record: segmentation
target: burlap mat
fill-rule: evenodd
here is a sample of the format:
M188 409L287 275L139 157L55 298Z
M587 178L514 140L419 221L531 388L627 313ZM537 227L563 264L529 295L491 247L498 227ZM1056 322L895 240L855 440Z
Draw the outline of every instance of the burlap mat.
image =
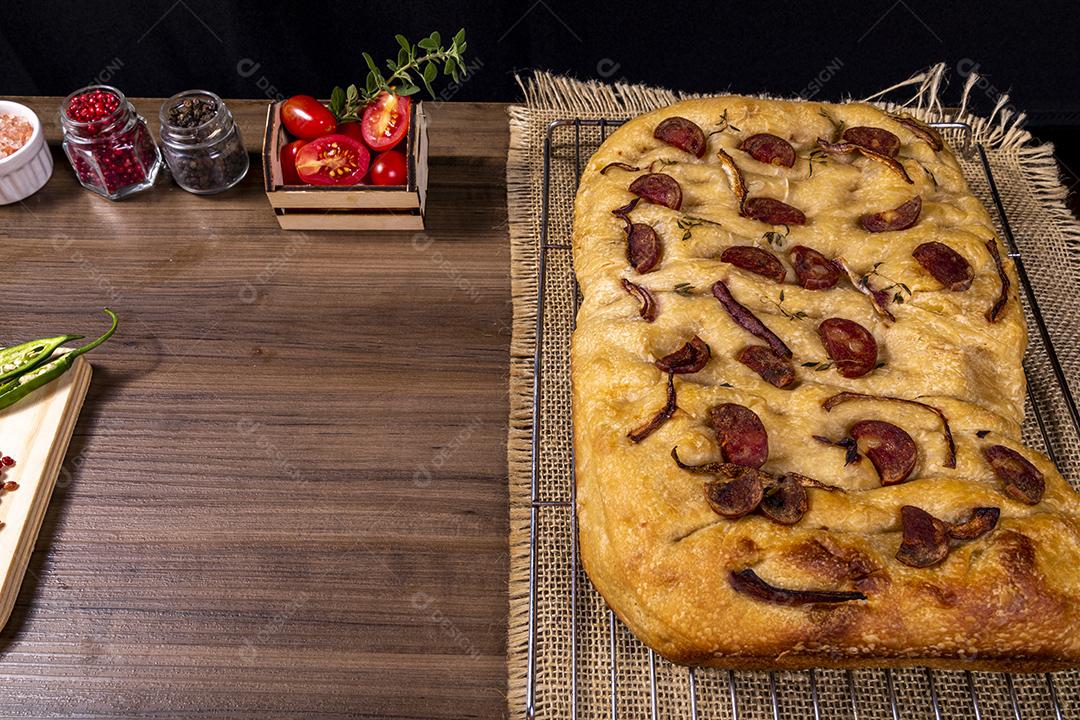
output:
M934 697L941 717L1055 718L1050 692L1056 691L1065 718L1080 716L1080 671L1043 675L972 674L918 669L898 671L868 670L778 674L698 670L694 674L651 655L609 612L572 555L572 511L569 505L572 478L568 351L574 308L571 250L557 246L547 251L540 393L535 409L533 395L543 182L543 148L549 122L563 118L625 119L685 97L669 91L626 85L610 86L539 74L522 83L528 104L510 108L511 141L507 169L514 309L510 386L511 410L508 450L511 494L509 672L509 715L518 719L526 714L528 665L532 434L534 418L540 417L540 458L535 515L535 717L539 718L590 717L653 718L653 676L657 718L814 718L815 697L822 718L893 718L888 683L894 688L898 717L934 718ZM1062 363L1076 390L1080 365L1080 227L1066 209L1051 145L1036 145L1002 96L989 117L977 117L967 107L978 76L968 76L957 112L942 107L945 66L937 66L871 98L878 103L905 93L907 110L927 120L961 120L975 127L975 140L985 146L1010 221ZM569 126L553 130L547 243L561 247L570 243L573 199L580 170L602 140L599 128ZM1043 410L1059 467L1075 486L1080 479L1080 439L1066 412L1029 309L1030 344L1026 365L1036 401ZM972 188L997 219L977 155L960 160ZM1024 439L1035 447L1046 450L1029 405Z

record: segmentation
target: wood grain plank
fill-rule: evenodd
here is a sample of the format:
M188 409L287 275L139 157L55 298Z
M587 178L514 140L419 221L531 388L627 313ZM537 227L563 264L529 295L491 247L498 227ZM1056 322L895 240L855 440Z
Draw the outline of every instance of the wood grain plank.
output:
M278 229L257 171L265 102L230 101L256 169L236 189L218 197L196 197L164 180L151 192L114 204L79 188L56 143L56 97L30 100L45 122L58 164L52 181L22 206L0 207L0 242L5 250L5 336L23 337L45 328L80 326L107 304L121 313L121 331L94 356L95 375L12 617L0 637L0 704L33 716L307 718L349 717L488 718L504 715L507 546L505 441L507 356L510 315L504 172L507 132L505 106L448 104L430 108L431 173L427 232L288 232ZM156 117L157 101L137 101L145 117Z

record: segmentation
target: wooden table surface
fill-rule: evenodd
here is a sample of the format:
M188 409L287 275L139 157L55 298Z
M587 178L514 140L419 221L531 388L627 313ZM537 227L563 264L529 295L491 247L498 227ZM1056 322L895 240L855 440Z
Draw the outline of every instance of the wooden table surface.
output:
M508 136L505 105L450 103L430 107L431 175L427 234L280 231L262 189L258 156L267 102L230 101L252 158L252 171L238 188L213 198L190 195L165 178L152 190L115 204L79 187L59 147L58 98L15 98L33 107L47 125L57 167L48 186L21 204L0 207L3 315L0 342L71 331L94 337L105 327L104 305L118 310L122 327L113 340L90 356L95 374L13 615L0 636L0 716L318 718L342 717L487 718L504 716L507 595L507 498L505 448L510 304L504 170ZM156 132L158 100L134 101Z

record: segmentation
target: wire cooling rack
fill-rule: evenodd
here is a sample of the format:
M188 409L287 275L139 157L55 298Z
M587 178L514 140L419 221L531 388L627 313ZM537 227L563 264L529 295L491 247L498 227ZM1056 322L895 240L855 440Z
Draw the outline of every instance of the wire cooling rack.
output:
M533 398L528 643L525 718L660 717L793 718L893 718L1003 717L1063 720L1066 715L1058 683L1072 694L1075 677L1023 676L1022 683L1011 674L919 669L752 673L674 666L635 640L590 584L579 562L571 418L544 417L542 400L553 393L569 395L569 344L565 336L545 339L545 328L564 335L573 328L581 297L573 275L569 227L552 230L552 203L572 203L584 162L621 121L574 118L554 120L546 130L543 153L543 177ZM1057 420L1049 398L1061 400L1071 428L1080 438L1080 416L1009 222L984 147L975 141L969 124L934 122L961 151L960 161L975 193L992 199L1001 233L1020 280L1026 315L1036 327L1039 341L1029 348L1024 370L1028 377L1028 419L1025 423L1025 440L1038 446L1061 468L1048 424ZM551 567L539 545L553 541L565 545L556 549L556 558L568 554L568 567ZM1032 363L1047 362L1054 386L1035 386ZM539 580L545 572L561 575L547 590L555 598L542 598ZM569 649L561 631L552 636L544 622L569 623ZM553 191L552 174L573 172L574 184L559 183ZM540 613L538 608L555 602L559 611ZM573 314L554 322L555 313ZM555 234L567 239L552 243Z

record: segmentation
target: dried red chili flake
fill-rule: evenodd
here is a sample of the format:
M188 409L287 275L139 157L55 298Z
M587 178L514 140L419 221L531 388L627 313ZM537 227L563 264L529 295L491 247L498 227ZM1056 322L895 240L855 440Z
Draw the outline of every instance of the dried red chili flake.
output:
M628 433L628 438L635 443L640 443L665 423L674 413L677 409L677 398L673 380L674 372L669 372L667 382L667 399L665 405L646 423Z
M6 491L12 491L17 490L19 486L17 482L13 481L6 481L3 485L3 489Z
M0 457L0 462L4 466L9 467L15 465L15 460L9 456Z

